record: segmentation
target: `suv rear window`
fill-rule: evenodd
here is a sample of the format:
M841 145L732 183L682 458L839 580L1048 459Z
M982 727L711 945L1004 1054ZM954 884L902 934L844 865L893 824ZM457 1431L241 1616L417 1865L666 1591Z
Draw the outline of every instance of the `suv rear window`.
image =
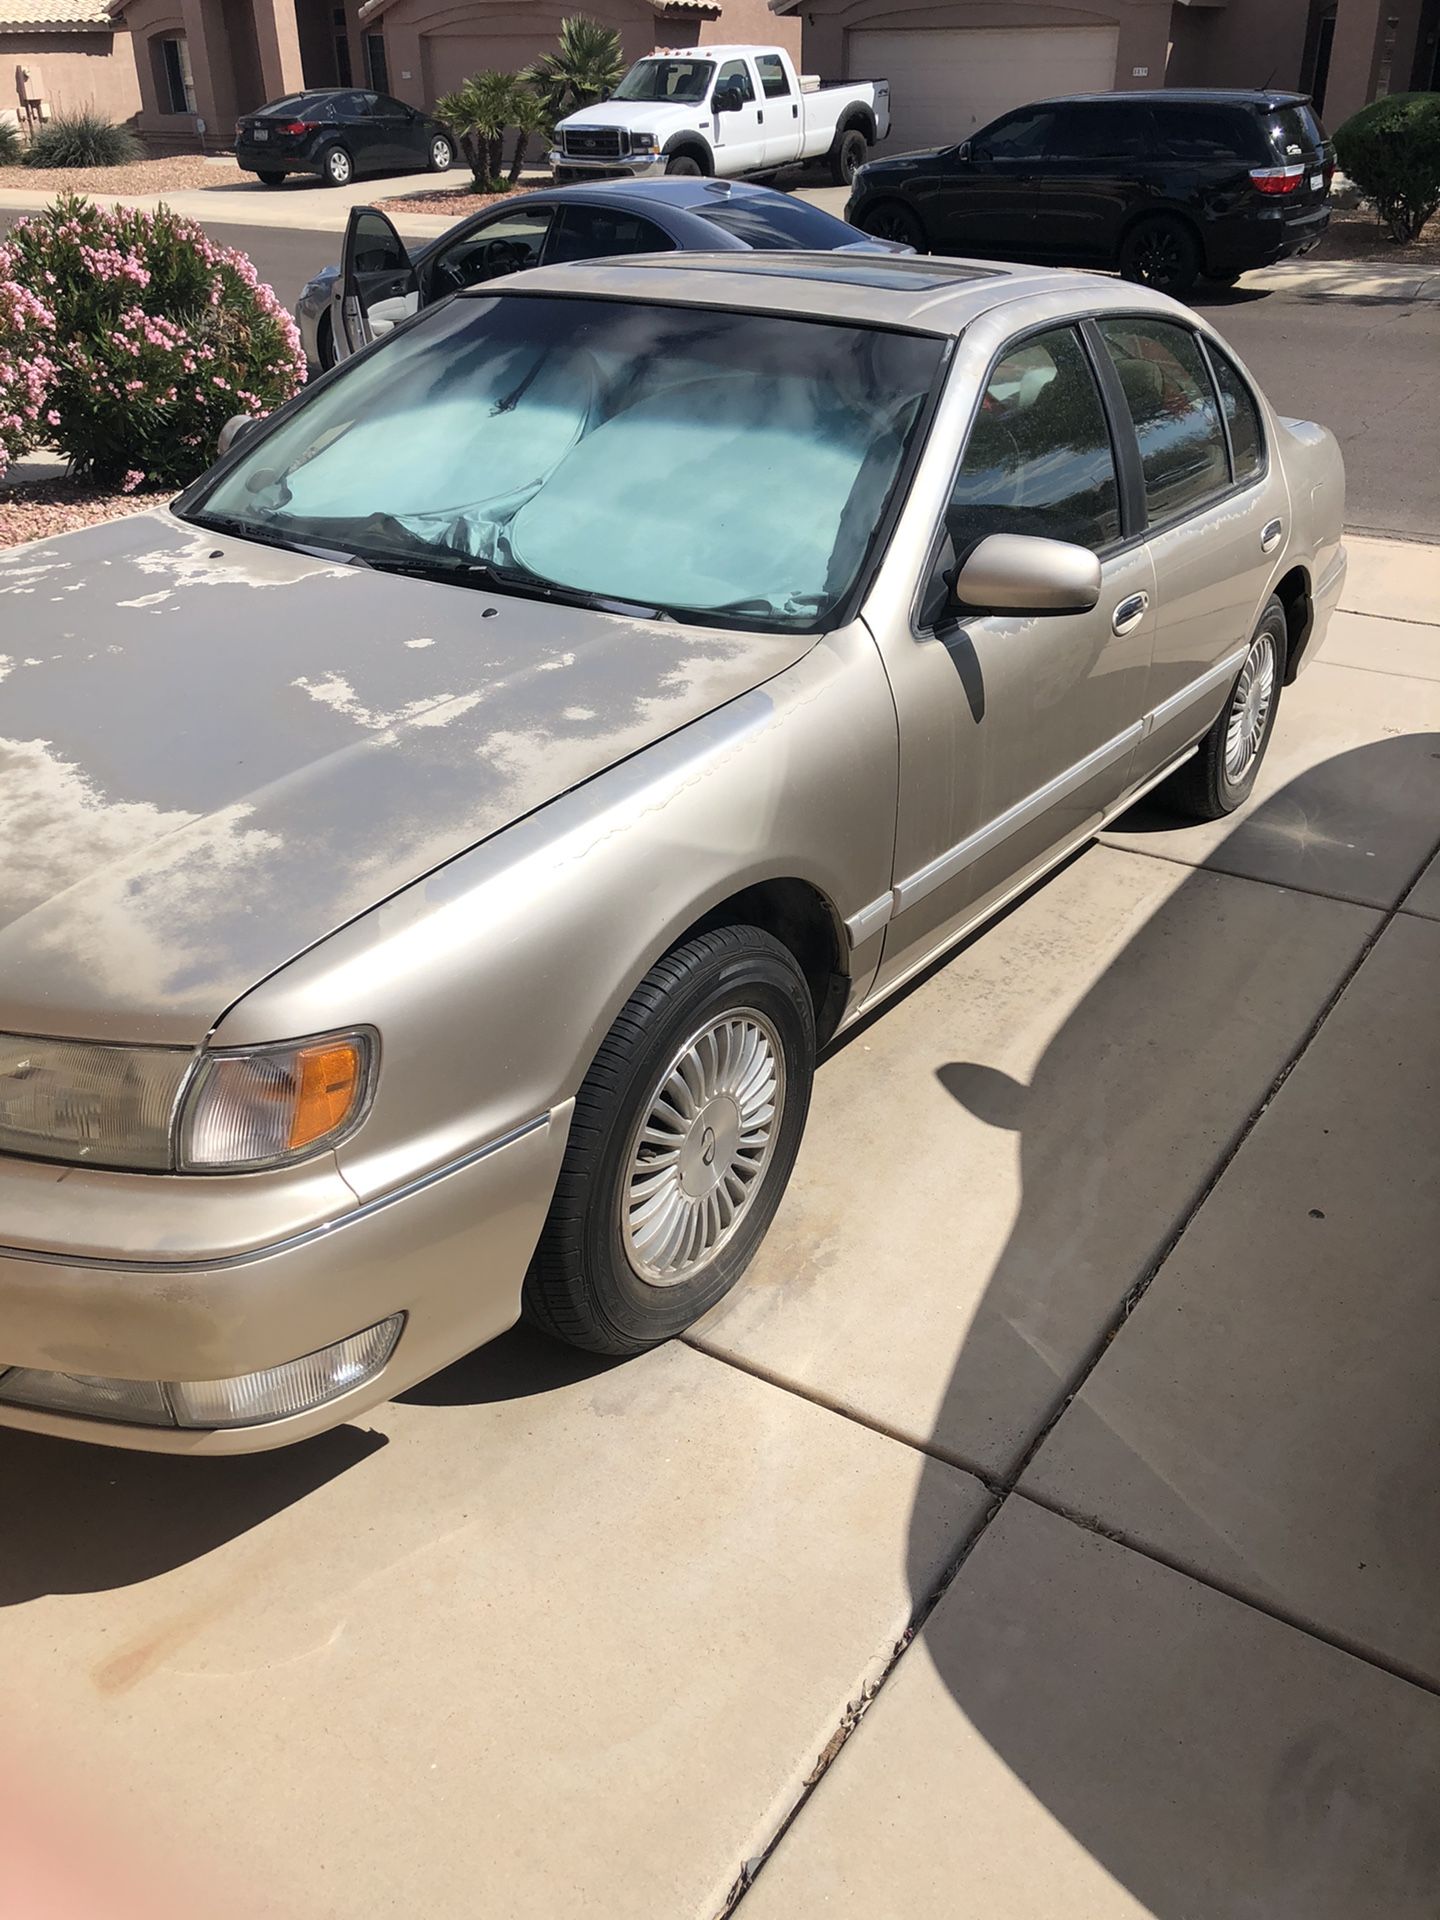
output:
M1175 102L1154 104L1153 114L1162 150L1169 158L1188 160L1244 160L1248 163L1263 160L1267 153L1253 117L1242 109L1220 105Z
M689 209L707 221L757 250L835 250L859 240L861 236L830 214L805 202L773 196L777 203L735 199Z
M1309 104L1301 104L1273 109L1266 115L1265 124L1267 136L1275 153L1282 161L1307 160L1322 152L1325 144L1324 131Z

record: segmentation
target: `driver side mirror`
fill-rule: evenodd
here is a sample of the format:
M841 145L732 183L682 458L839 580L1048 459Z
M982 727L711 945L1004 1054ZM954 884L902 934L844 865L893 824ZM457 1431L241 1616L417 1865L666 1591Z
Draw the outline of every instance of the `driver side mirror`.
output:
M994 533L979 541L952 581L948 611L953 617L982 613L1044 615L1085 613L1094 609L1100 597L1103 573L1097 556L1084 547L1041 537Z
M217 458L224 458L240 440L260 424L255 417L241 413L228 418L221 427L217 439Z
M717 87L712 97L712 110L716 115L740 110L743 103L739 88L733 84L728 84L722 87Z

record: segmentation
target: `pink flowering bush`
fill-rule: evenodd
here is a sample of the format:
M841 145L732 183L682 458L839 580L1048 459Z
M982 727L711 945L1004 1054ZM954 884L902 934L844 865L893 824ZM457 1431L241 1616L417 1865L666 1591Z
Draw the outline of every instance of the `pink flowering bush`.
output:
M101 207L67 195L39 216L17 222L0 251L0 281L28 294L50 319L30 314L16 364L16 394L42 384L40 437L68 455L76 475L131 490L143 484L185 484L211 462L222 423L234 413L266 414L297 391L305 376L304 357L294 322L244 254L214 244L197 225L162 208L153 213ZM0 416L12 412L5 385L4 319L0 308Z
M0 477L13 460L33 446L54 424L49 403L58 370L52 357L56 322L49 306L8 275L4 249L0 247Z

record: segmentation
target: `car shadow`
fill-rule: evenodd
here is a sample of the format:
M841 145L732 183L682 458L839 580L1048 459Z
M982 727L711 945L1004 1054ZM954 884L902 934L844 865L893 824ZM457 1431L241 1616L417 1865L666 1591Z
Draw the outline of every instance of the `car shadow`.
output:
M1252 1538L1230 1537L1228 1522L1247 1496L1267 1503L1260 1526L1266 1542L1316 1541L1337 1575L1353 1573L1352 1545L1323 1490L1323 1475L1266 1473L1263 1492L1225 1493L1245 1480L1242 1447L1271 1445L1343 1418L1367 1452L1365 1482L1406 1492L1407 1516L1392 1523L1419 1538L1373 1572L1374 1618L1418 1617L1440 1567L1424 1575L1425 1544L1440 1536L1412 1492L1430 1474L1436 1435L1433 1393L1397 1418L1394 1369L1372 1362L1361 1386L1321 1375L1301 1382L1277 1347L1273 1376L1284 1416L1229 1374L1158 1374L1143 1393L1150 1430L1117 1389L1095 1532L1043 1514L1012 1491L1028 1459L1122 1325L1134 1295L1095 1336L1079 1371L1052 1359L1054 1400L994 1487L1007 1560L987 1532L925 1631L925 1653L961 1715L1046 1812L1156 1920L1291 1920L1291 1916L1430 1912L1440 1882L1440 1828L1433 1819L1434 1773L1416 1756L1413 1783L1400 1754L1381 1780L1373 1741L1353 1737L1331 1701L1284 1693L1284 1673L1315 1670L1307 1661L1262 1674L1228 1654L1243 1638L1218 1596L1204 1606L1151 1559L1064 1581L1099 1557L1107 1534L1104 1486L1122 1482L1127 1511L1185 1511L1204 1546L1199 1565L1224 1568L1235 1591ZM955 1360L912 1515L911 1589L920 1618L935 1600L932 1545L954 1498L948 1460L966 1464L962 1439L1003 1353L1046 1354L1045 1323L1058 1294L1083 1268L1097 1221L1133 1205L1135 1172L1124 1144L1148 1113L1214 1127L1200 1009L1220 990L1213 874L1199 868L1161 905L1058 1029L1026 1085L975 1061L951 1060L938 1068L940 1084L973 1115L1015 1136L1022 1185L1018 1214ZM1434 757L1440 736L1399 736L1354 749L1303 774L1257 808L1235 833L1353 774L1362 790ZM1131 1443L1172 1416L1169 1457L1185 1463L1163 1470ZM1231 1409L1222 1424L1231 1451L1223 1461L1203 1454L1205 1404ZM1251 1115L1224 1113L1215 1156L1223 1164ZM1384 1235L1378 1235L1374 1270L1354 1274L1365 1289L1387 1286ZM1305 1353L1330 1351L1343 1335L1322 1325L1307 1330ZM1373 1907L1344 1906L1365 1871L1377 1874ZM1163 1299L1170 1242L1156 1245L1148 1273ZM1432 1386L1440 1355L1423 1356L1410 1370ZM1002 1817L956 1803L956 1822ZM1254 1287L1264 1288L1263 1237L1256 1243ZM1028 1551L1047 1526L1054 1551ZM1214 1169L1202 1173L1190 1206L1197 1207ZM1136 812L1170 826L1154 801Z

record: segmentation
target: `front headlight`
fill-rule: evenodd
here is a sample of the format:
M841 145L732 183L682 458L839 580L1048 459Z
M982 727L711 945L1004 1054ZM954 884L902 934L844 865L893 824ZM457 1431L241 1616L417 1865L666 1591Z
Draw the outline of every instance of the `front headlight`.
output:
M230 1171L283 1165L335 1144L362 1118L373 1085L376 1051L372 1034L357 1031L244 1050L200 1051L0 1036L0 1152L99 1167L147 1171Z
M657 137L653 134L632 132L630 136L631 149L633 153L652 152L657 150Z

